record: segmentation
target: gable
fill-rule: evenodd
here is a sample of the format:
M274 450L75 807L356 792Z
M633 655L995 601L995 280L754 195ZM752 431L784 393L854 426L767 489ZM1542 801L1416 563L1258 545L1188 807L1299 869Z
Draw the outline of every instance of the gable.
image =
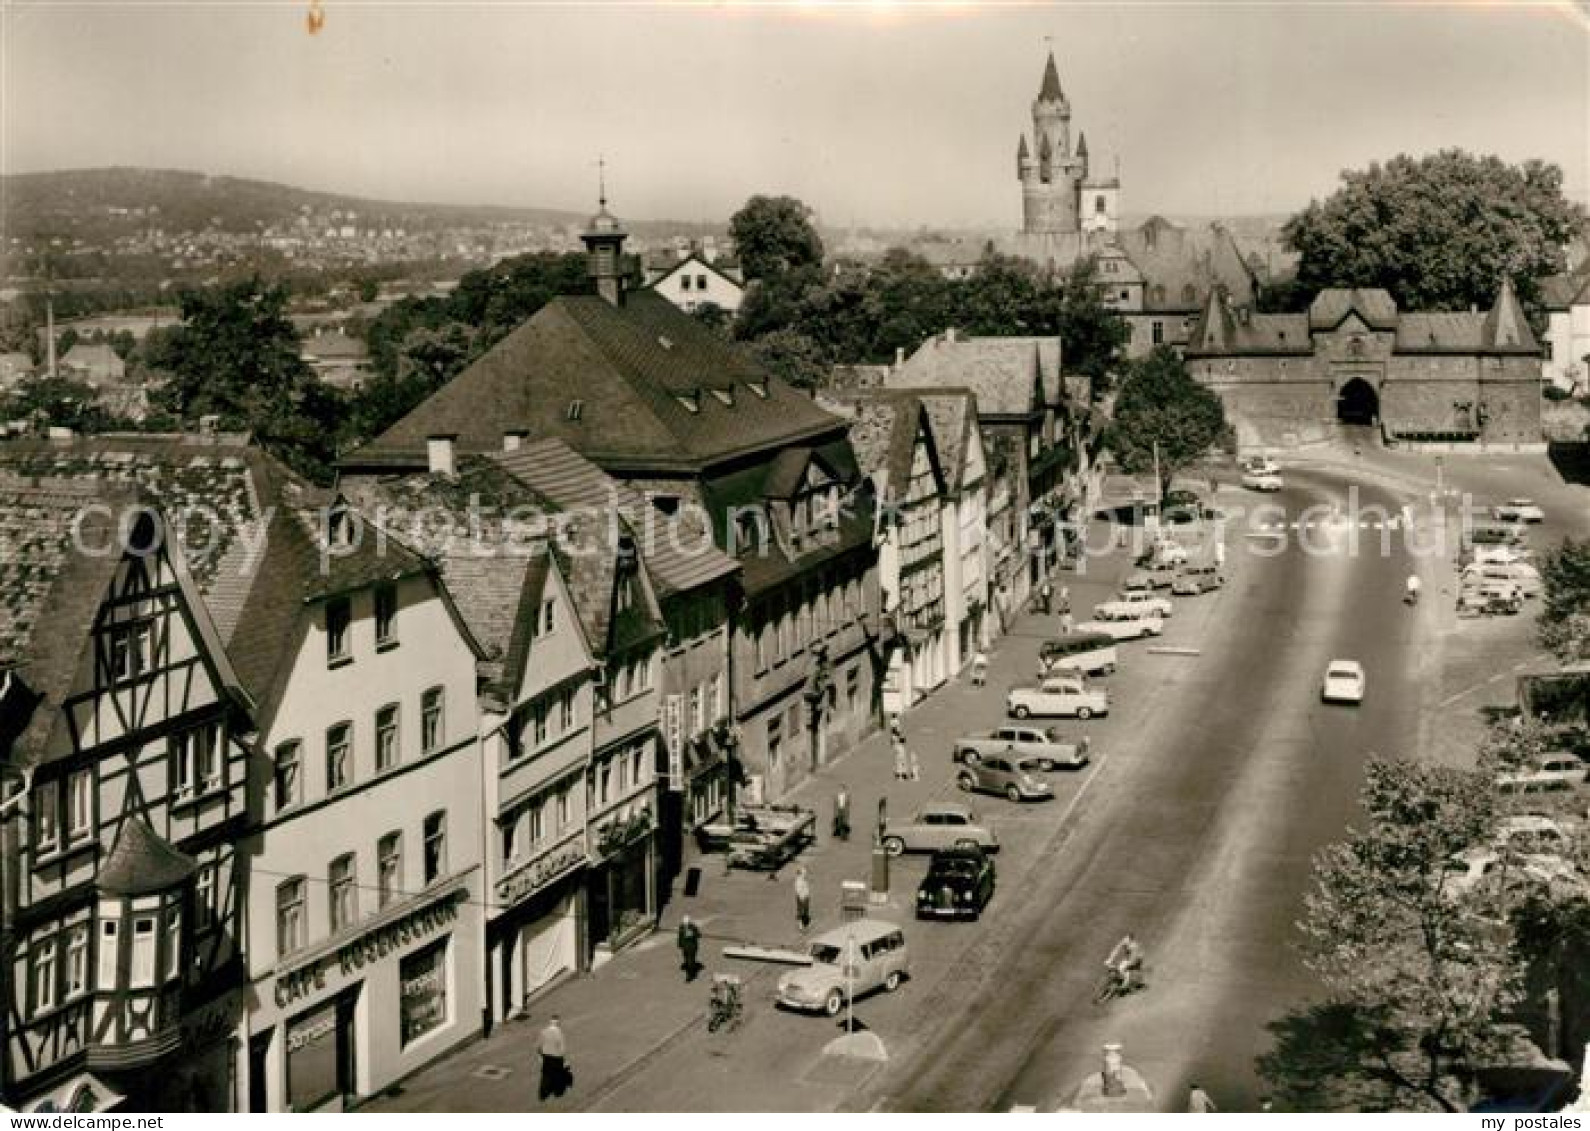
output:
M526 625L526 655L515 690L515 703L534 697L543 691L590 668L596 661L573 601L564 573L555 556L548 554L544 581L533 602L527 601L523 615L526 619L535 618L534 627ZM542 619L548 602L552 607L553 626L548 632Z
M980 429L974 426L969 428L959 487L964 488L975 485L984 479L987 473L986 457Z

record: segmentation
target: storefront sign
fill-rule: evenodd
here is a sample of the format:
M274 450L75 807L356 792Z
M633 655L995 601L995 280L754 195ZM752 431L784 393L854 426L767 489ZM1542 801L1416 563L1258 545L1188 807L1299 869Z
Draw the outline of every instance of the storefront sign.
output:
M682 791L684 783L684 752L682 695L672 694L664 697L662 717L664 740L668 758L667 787L672 792Z
M404 1045L445 1024L447 1020L446 969L445 965L447 941L445 939L403 958L400 967L400 1010L401 1039Z
M296 1111L312 1110L338 1091L338 1009L335 1001L291 1021L286 1030L286 1043L288 1099Z
M562 844L553 847L536 859L500 880L496 886L497 899L501 904L512 905L535 893L585 861L584 832L580 830Z
M345 977L358 972L366 965L399 950L457 919L457 902L463 893L455 892L446 898L379 926L368 933L340 947L335 953L336 971ZM327 973L333 969L331 955L320 955L304 965L278 976L273 989L273 998L278 1007L284 1008L299 1000L316 995L327 988Z

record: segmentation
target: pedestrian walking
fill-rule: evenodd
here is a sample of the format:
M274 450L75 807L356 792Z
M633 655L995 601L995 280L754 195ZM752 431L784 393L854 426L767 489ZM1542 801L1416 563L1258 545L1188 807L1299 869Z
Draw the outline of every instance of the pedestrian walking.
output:
M916 751L913 749L908 749L908 778L912 781L916 781L920 779L920 768Z
M1209 1095L1197 1082L1190 1084L1187 1112L1200 1114L1215 1113L1219 1110Z
M976 687L982 687L986 685L986 678L989 661L987 655L979 648L974 654L972 660L972 684Z
M700 969L697 959L701 933L688 914L682 917L677 934L677 943L681 956L681 968L684 972L686 982L693 982Z
M558 1018L555 1014L541 1032L538 1045L541 1061L539 1096L543 1102L550 1096L561 1096L572 1086L573 1078L567 1063L567 1043Z
M1053 589L1047 578L1043 583L1040 591L1040 595L1042 610L1045 615L1049 615L1052 610Z
M1068 586L1062 586L1059 597L1059 610L1062 615L1069 615L1071 608L1069 590Z
M796 905L796 913L799 930L803 935L809 929L811 918L811 891L805 866L798 867L794 883L794 890Z
M906 780L909 776L910 766L908 750L903 736L896 734L893 741L894 775L897 780Z
M1062 634L1069 634L1073 632L1074 626L1074 619L1069 610L1062 613L1060 620L1060 630Z
M841 782L834 799L832 831L835 838L844 841L848 840L850 833L849 796L846 786Z

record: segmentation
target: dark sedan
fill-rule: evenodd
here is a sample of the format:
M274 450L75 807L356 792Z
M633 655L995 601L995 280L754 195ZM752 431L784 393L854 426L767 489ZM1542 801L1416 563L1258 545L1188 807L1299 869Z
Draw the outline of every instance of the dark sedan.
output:
M931 857L928 870L917 891L916 914L919 919L946 918L977 919L993 895L996 877L993 858L978 848L964 847L936 851Z

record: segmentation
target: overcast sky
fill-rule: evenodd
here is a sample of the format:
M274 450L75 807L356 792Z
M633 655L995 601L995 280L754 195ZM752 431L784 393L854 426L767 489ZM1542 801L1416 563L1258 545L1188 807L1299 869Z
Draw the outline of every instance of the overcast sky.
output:
M3 76L0 160L6 173L117 164L195 169L389 199L591 208L599 153L606 155L613 211L631 218L724 219L754 191L797 194L829 224L1016 226L1020 210L1013 161L1019 132L1028 126L1049 36L1077 128L1086 131L1095 170L1120 162L1124 210L1135 215L1287 212L1332 189L1339 170L1396 154L1459 146L1517 160L1538 156L1563 166L1570 194L1584 200L1590 183L1590 18L1586 2L1453 4L1116 3L1087 5L737 4L691 6L319 0L326 20L315 36L305 28L309 2L50 3L0 3Z

